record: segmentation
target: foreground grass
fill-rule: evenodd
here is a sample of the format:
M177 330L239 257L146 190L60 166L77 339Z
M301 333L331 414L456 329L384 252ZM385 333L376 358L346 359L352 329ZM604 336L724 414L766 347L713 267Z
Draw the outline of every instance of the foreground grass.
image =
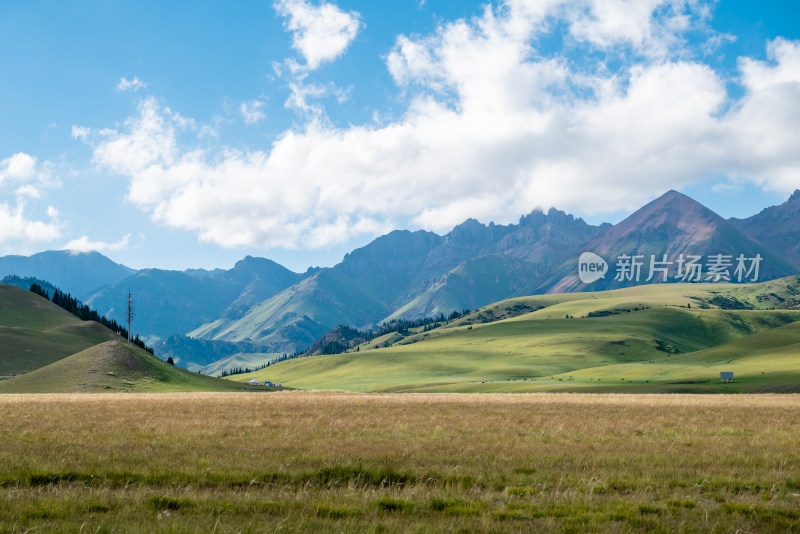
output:
M161 531L168 532L361 531L393 532L606 531L768 532L800 531L800 396L556 395L367 395L289 392L266 395L233 394L101 395L0 395L0 532L112 532Z

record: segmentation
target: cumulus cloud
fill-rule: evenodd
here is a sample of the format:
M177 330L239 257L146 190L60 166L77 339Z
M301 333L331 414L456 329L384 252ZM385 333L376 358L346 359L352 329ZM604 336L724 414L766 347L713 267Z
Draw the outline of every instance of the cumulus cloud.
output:
M359 13L353 11L345 12L332 3L323 2L319 5L314 5L304 0L278 0L274 6L279 15L286 19L285 28L293 33L293 48L303 56L309 69L314 70L322 63L334 60L344 53L357 34L361 25Z
M132 80L128 80L126 77L121 78L116 88L121 91L131 91L136 92L140 89L147 88L148 84L140 80L135 76Z
M266 116L262 109L265 104L265 102L261 100L253 100L248 102L242 102L240 105L240 112L246 124L251 125L259 122L265 118Z
M10 243L14 244L14 251L34 251L39 245L60 237L60 226L57 210L50 205L46 210L45 217L38 217L32 214L27 202L41 199L43 189L55 187L59 184L52 174L52 165L49 161L39 162L36 157L20 152L0 160L0 198L6 197L8 192L16 198L15 202L0 200L0 250Z
M685 1L646 0L590 0L586 2L577 2L567 8L572 11L569 23L570 35L577 39L605 49L619 45L627 45L641 53L655 55L664 55L670 47L680 40L680 32L688 29L692 19L684 13ZM656 8L660 10L659 17L654 16Z
M318 107L303 126L283 132L270 147L258 150L180 144L178 138L192 123L151 98L141 101L138 114L116 130L88 135L97 165L130 178L129 199L159 223L196 232L204 240L226 246L313 248L344 241L356 235L381 233L402 221L441 232L469 217L506 223L536 207L556 207L585 214L599 214L633 208L665 190L724 175L788 193L800 183L800 43L778 39L768 44L768 61L739 60L739 82L746 93L736 101L726 91L726 78L686 52L671 52L686 31L695 31L707 17L707 5L699 1L656 0L639 3L617 0L570 2L555 0L509 0L499 6L489 6L476 18L443 23L430 35L400 36L385 60L399 91L408 97L408 109L395 121L336 127ZM565 53L543 55L538 44L559 23L568 28L575 47L589 47L598 54L613 53L620 67L610 71L602 61L596 65L577 64Z
M39 188L44 187L50 188L58 186L59 182L53 173L53 165L50 161L39 162L37 158L23 152L19 152L4 159L0 160L0 188L22 184L17 186L18 195L37 196Z
M96 251L100 252L105 251L117 251L128 247L131 235L132 234L127 234L118 241L111 243L100 241L92 241L85 235L71 241L64 245L63 249L71 251L76 253Z
M759 61L743 57L739 61L742 84L747 92L724 119L727 146L733 162L731 174L754 182L770 190L781 192L788 192L800 187L800 87L800 43L779 39L770 42L767 49L768 61Z
M16 205L0 201L0 248L10 243L14 244L14 250L21 251L32 251L42 244L58 238L61 234L57 210L49 206L47 211L49 220L37 220L30 218L25 212L27 207L23 201L18 201Z
M176 157L178 151L177 144L177 132L188 127L192 123L167 108L161 109L154 98L148 98L138 103L139 116L127 119L124 124L126 131L122 133L113 129L105 129L98 131L96 135L101 141L93 153L94 162L120 174L127 174L144 170L156 162L171 163Z
M20 152L0 161L0 183L7 180L22 181L29 180L35 178L37 170L37 163L35 158L25 153Z

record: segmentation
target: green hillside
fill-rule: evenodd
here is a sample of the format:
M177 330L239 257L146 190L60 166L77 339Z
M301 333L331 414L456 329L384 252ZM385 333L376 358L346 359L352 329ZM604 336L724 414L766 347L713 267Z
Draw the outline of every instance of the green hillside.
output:
M540 274L538 266L510 256L501 254L484 256L468 260L434 282L431 287L389 316L386 320L399 319L415 319L434 316L442 313L446 315L455 310L472 309L501 299L505 296L514 294L537 278Z
M571 374L572 381L597 390L611 389L618 390L616 384L623 382L627 385L641 388L654 384L658 389L683 390L690 392L787 392L800 393L800 321L791 324L740 338L716 347L679 356L652 361L584 369ZM734 371L735 382L722 384L719 377L722 371ZM596 387L600 381L608 385Z
M96 322L81 320L44 298L22 289L6 285L0 285L0 376L12 376L28 372L52 363L70 355L100 343L115 339L117 335Z
M141 349L118 341L109 341L95 346L19 377L0 382L0 393L151 392L212 391L264 391L272 388L254 387L243 384L214 378L194 373L172 366Z
M254 307L243 317L236 320L224 317L203 326L188 334L192 337L233 342L252 342L276 352L292 352L286 348L305 349L327 331L342 323L360 325L371 324L374 318L388 315L388 308L369 294L331 269L325 269Z
M670 284L637 287L597 293L581 293L524 297L487 306L456 322L435 330L387 339L393 346L332 356L319 356L286 361L256 373L234 376L233 380L266 379L294 387L362 391L519 391L593 389L611 390L674 391L701 386L692 383L701 381L710 392L719 375L719 365L725 366L737 349L743 361L762 343L785 361L791 361L792 334L800 317L796 298L800 291L799 277L752 285ZM757 389L771 385L785 387L800 383L793 364L767 365L762 361L731 369L742 379L724 390Z

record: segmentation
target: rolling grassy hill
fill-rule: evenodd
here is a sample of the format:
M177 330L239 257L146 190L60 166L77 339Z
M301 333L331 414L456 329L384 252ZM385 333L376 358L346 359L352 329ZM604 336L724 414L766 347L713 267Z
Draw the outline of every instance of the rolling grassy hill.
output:
M616 383L624 382L635 387L645 387L652 383L659 389L675 390L724 392L741 391L770 392L800 392L800 323L796 322L781 327L746 336L712 348L674 357L646 362L613 365L602 368L585 369L572 373L572 381L589 386L594 390L616 390ZM735 382L722 384L719 379L721 371L734 371ZM598 387L598 382L604 382L608 385Z
M64 393L97 392L150 392L213 391L244 391L267 390L271 388L249 386L244 384L222 380L190 372L168 364L135 346L131 346L119 341L109 341L95 346L14 379L0 382L0 393Z
M390 347L373 349L359 347L359 351L333 356L319 356L286 361L254 373L232 377L243 381L254 377L283 383L294 387L359 391L540 391L544 390L661 391L739 391L773 387L788 388L800 383L800 356L791 357L800 314L796 298L800 291L800 278L794 277L753 285L670 284L646 286L595 293L579 293L525 297L493 304L445 327L382 341ZM717 387L720 370L734 370L738 378L736 383ZM752 356L761 345L770 348L759 358ZM735 355L738 364L729 369ZM769 364L773 357L782 364Z
M140 348L123 343L117 335L102 325L92 321L82 321L39 295L13 286L0 285L0 377L18 376L0 381L0 393L44 393L118 391L161 392L194 391L267 391L271 388L256 388L187 371L168 364Z
M106 341L117 339L118 336L98 323L90 321L82 321L46 299L23 289L6 285L0 285L0 376L11 376L28 372L52 363L70 355Z

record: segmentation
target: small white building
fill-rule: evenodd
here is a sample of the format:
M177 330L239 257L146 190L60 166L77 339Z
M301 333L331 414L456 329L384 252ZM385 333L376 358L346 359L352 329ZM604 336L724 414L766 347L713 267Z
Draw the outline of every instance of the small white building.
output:
M254 386L259 386L260 384L260 383L257 379L253 379L249 381L249 385Z
M720 374L721 378L721 382L733 382L734 378L734 374L731 370L730 372L721 372Z

